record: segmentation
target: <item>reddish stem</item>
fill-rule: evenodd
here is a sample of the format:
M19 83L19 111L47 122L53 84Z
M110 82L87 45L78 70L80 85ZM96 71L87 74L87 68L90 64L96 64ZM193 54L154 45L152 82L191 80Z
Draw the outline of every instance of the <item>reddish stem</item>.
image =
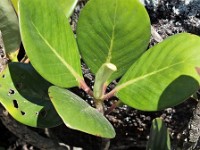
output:
M106 92L107 86L106 82L103 86L103 96Z
M114 96L116 92L116 89L113 89L113 90L106 94L101 98L101 100L105 100L110 98Z
M105 115L107 115L113 111L116 107L118 107L121 102L119 99L118 101L113 103L111 107L105 112Z
M84 80L80 80L79 84L80 82L80 88L82 89L88 94L92 97L93 97L93 92L90 88L86 83Z

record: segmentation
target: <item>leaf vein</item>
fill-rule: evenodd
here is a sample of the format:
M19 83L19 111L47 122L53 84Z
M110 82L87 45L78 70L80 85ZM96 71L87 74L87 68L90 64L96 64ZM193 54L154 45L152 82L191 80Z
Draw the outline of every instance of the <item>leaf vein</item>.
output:
M112 34L111 38L110 45L108 52L108 56L106 62L109 62L107 63L111 62L112 56L112 52L114 44L115 34L116 19L117 11L117 6L118 8L117 4L117 0L115 2L115 8L114 17L112 30Z
M134 83L146 78L158 73L168 69L177 65L179 65L185 62L186 61L183 61L179 62L169 66L167 66L156 71L154 71L149 73L136 78L128 81L124 83L123 83L120 85L116 87L116 91L119 91L124 88Z
M61 57L54 47L51 46L51 45L45 38L38 29L35 25L33 21L31 21L31 22L33 26L37 32L38 34L45 43L52 51L55 55L64 65L69 71L76 79L81 79L81 78L71 66Z

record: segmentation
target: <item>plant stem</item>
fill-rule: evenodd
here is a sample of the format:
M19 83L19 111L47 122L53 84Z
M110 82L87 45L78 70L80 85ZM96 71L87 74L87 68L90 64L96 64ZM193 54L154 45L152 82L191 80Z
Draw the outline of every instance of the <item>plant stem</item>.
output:
M111 107L105 112L105 115L107 115L113 111L116 107L118 107L121 102L119 99L118 101L113 103Z
M97 110L104 115L105 110L104 109L103 102L100 100L95 100L95 105Z
M101 99L102 101L110 98L114 96L116 92L116 88L113 89L113 90L103 96L102 97Z
M25 53L25 55L20 61L20 62L25 63L29 63L30 61L27 55Z
M106 85L105 87L107 81L113 73L114 72L117 70L116 66L114 64L110 63L107 63L103 64L97 72L96 74L94 88L94 95L95 99L101 99L101 97L102 97L104 93L106 88L105 89Z
M80 82L80 88L82 89L88 94L92 97L93 97L93 92L90 88L86 83L84 80L80 80L79 84Z

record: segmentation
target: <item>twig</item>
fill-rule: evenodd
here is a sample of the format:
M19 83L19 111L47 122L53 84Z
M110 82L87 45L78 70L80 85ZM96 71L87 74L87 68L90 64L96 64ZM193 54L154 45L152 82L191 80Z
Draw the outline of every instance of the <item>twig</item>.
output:
M153 39L157 42L162 42L163 40L163 39L157 32L153 26L151 26L151 32Z
M40 135L37 133L33 131L26 126L21 124L16 121L11 117L10 116L7 111L5 111L3 107L0 104L0 119L6 128L19 138L32 145L42 150L67 150L67 148L65 147L60 146L60 145L51 139L45 138Z
M28 63L26 64L30 63L30 61L27 55L25 53L25 55L20 62L23 63Z
M4 44L1 29L0 31L0 73L5 69L8 62L8 58L6 58L5 52L5 48Z
M0 49L2 50L4 57L5 55L5 46L3 40L2 33L0 29Z
M197 144L198 140L200 136L200 101L199 101L194 111L193 110L193 115L189 122L188 127L186 130L188 130L185 132L189 135L187 135L187 139L184 144L183 146L183 150L189 150L195 148Z

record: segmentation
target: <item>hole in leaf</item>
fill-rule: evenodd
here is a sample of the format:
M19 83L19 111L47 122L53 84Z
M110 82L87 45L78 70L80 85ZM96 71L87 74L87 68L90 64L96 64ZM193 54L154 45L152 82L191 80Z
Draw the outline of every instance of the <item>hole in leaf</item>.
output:
M18 61L20 62L25 56L25 51L22 43L20 46L20 50L17 56Z
M23 111L21 111L21 114L23 115L27 114Z
M13 103L14 107L18 109L19 108L17 100L13 100Z
M41 110L40 113L40 114L44 119L47 115L47 111L45 110Z
M12 89L10 89L8 93L12 95L13 94L15 94L15 91Z
M5 78L6 77L4 73L2 76L2 78Z
M36 112L37 117L39 114L39 112Z

